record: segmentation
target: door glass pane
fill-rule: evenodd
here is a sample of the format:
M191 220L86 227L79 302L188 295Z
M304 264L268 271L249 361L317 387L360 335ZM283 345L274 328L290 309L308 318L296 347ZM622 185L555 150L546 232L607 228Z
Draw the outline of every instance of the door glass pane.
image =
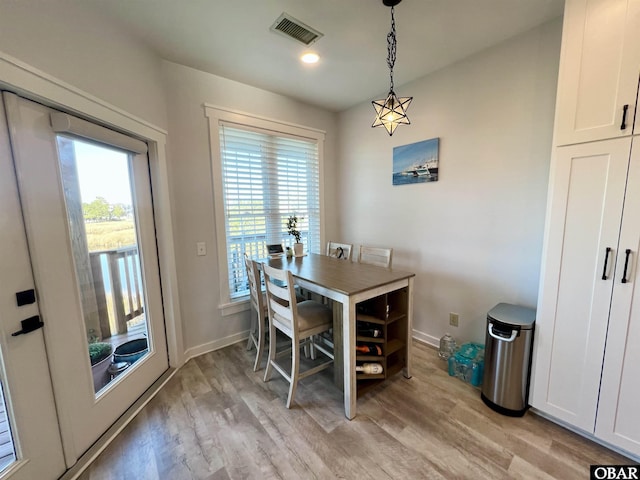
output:
M131 155L119 150L59 135L57 139L58 151L76 273L80 293L88 347L88 358L91 363L96 394L119 376L126 375L133 365L147 354L149 349L144 302L144 292L137 238L133 184L130 173Z
M0 380L0 472L13 463L16 459L15 449L7 412L7 404L5 400L5 395L2 382Z

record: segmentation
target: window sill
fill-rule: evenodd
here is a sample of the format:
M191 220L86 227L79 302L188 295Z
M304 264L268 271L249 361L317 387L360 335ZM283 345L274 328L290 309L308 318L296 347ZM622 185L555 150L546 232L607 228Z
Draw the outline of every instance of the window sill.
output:
M250 310L250 304L249 297L245 296L237 299L235 299L228 303L220 305L218 307L223 317L237 314L246 311Z

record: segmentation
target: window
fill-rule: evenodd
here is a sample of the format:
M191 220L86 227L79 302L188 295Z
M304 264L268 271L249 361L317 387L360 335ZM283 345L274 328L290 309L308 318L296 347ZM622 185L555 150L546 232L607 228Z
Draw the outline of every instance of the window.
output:
M245 252L254 259L267 258L267 244L293 245L294 238L287 233L286 223L289 216L296 215L299 219L298 227L301 232L305 251L320 252L321 223L320 164L322 136L311 130L307 132L298 127L249 118L241 124L218 117L216 122L217 146L212 141L212 149L219 148L219 162L214 161L214 182L217 186L216 207L218 232L224 232L224 239L219 238L219 257L226 266L226 276L220 280L228 286L229 301L249 294L243 257ZM216 169L220 174L220 180L216 183ZM212 139L214 134L212 121L211 128Z

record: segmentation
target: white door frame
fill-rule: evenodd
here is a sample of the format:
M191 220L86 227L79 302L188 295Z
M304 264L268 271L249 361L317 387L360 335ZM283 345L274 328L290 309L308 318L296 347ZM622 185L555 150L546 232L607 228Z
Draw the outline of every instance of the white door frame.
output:
M178 368L184 364L184 349L178 292L170 192L166 145L167 132L118 108L0 51L0 88L14 92L24 97L63 111L98 121L112 128L145 140L149 147L149 156L158 247L158 251L169 360L170 367ZM67 465L70 469L77 461L81 452L75 451L70 440L70 425L65 420L65 414L59 415Z
M0 296L0 375L3 385L9 436L15 452L15 460L0 473L0 478L13 480L41 478L52 478L65 472L66 467L53 388L44 337L44 330L36 330L24 335L12 336L21 326L21 320L41 314L39 299L19 306L13 293L36 288L32 271L32 265L26 237L5 114L4 105L0 98L0 208L0 271L3 292Z

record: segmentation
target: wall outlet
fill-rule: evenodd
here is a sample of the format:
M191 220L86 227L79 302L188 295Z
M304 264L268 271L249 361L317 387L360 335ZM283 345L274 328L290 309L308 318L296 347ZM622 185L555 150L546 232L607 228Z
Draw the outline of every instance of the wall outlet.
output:
M206 243L204 242L197 242L196 247L197 245L197 256L205 256L206 254Z
M450 326L458 327L459 323L459 315L456 313L450 313L449 316L449 322Z

